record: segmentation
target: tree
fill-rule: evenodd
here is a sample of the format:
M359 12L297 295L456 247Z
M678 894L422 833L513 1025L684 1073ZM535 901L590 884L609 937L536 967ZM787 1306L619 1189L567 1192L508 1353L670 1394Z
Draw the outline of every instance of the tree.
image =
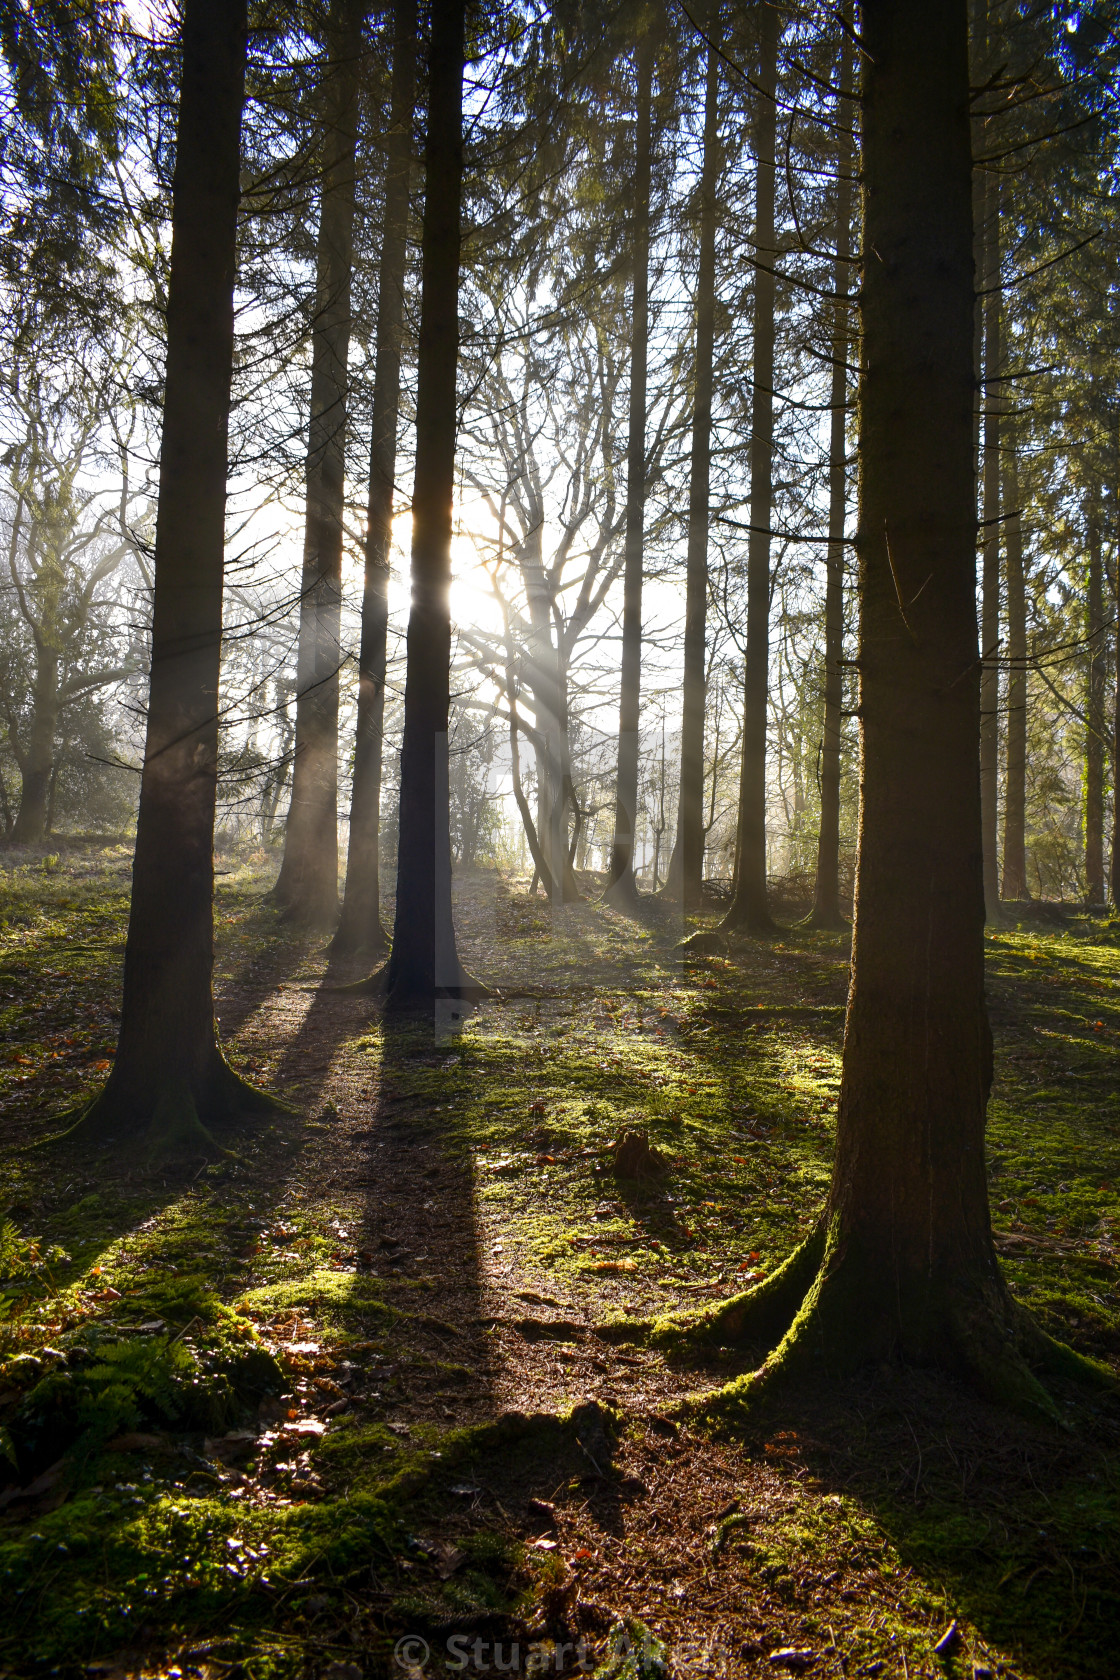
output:
M379 268L374 385L370 429L369 485L361 635L358 669L358 706L346 880L341 916L331 952L375 956L388 946L380 918L379 836L389 608L388 585L395 487L415 86L416 0L396 0L392 15L392 71L383 226Z
M1004 834L1002 896L1010 902L1029 898L1025 843L1028 691L1026 608L1026 580L1020 505L1017 430L1007 427L1003 439L1003 505L1006 510L1006 604L1008 629L1006 705L1007 722L1005 771Z
M763 932L774 925L767 903L766 766L769 680L770 532L773 504L774 366L776 258L775 223L776 94L779 23L776 8L768 2L759 8L760 36L754 131L756 190L752 390L750 452L750 528L748 540L747 621L744 685L744 712L734 896L721 927Z
M731 1399L780 1374L851 1371L869 1359L939 1364L969 1375L991 1397L1055 1416L1054 1406L1031 1370L1033 1363L1089 1372L1095 1368L1046 1338L1006 1289L991 1240L984 1157L984 1120L993 1055L983 993L983 889L979 789L979 682L974 565L976 517L973 463L973 272L966 0L865 0L861 9L864 263L861 297L862 370L859 406L859 521L862 786L855 927L836 1154L827 1205L813 1234L765 1284L703 1315L691 1335L781 1343L758 1375L731 1386Z
M83 1124L117 1136L151 1127L161 1147L205 1145L209 1124L266 1101L232 1074L218 1044L213 1003L213 839L217 762L228 424L233 350L233 309L241 127L246 55L246 0L185 0L182 24L182 65L173 196L166 369L155 544L151 673L118 1048L107 1086L83 1116Z
M15 612L6 643L0 710L20 779L19 803L10 838L16 843L37 844L49 833L52 799L67 730L86 701L132 674L138 662L119 621L119 593L124 562L135 550L128 523L136 510L124 460L119 493L108 496L95 479L102 445L98 435L113 401L114 370L94 354L85 364L77 356L70 376L30 352L17 355L10 368L6 395L17 432L4 454L9 497L6 571ZM25 648L24 673L15 669L21 645Z
M452 911L448 778L451 626L449 600L457 412L458 312L463 161L462 106L466 0L432 0L422 256L422 282L415 431L416 444L411 565L412 595L407 634L404 731L402 744L396 911L391 955L383 978L389 1010L429 1009L440 999L462 999L482 990L459 962Z
M631 363L627 457L627 483L617 770L614 830L605 898L621 909L632 908L638 898L633 865L638 802L638 785L646 469L647 375L649 307L649 265L654 43L650 19L642 21L635 59L635 143L631 230Z
M999 918L998 817L1000 590L1001 389L1002 367L1001 345L1000 224L1001 193L998 180L986 183L977 196L983 221L976 240L981 254L979 311L982 336L982 437L980 486L983 512L980 645L982 658L980 737L980 764L985 906L989 922Z
M327 24L327 60L323 73L325 113L321 160L321 189L306 480L307 498L299 632L295 744L292 787L282 867L272 897L297 923L320 928L333 924L338 914L338 729L341 650L341 591L353 238L358 91L361 72L365 0L333 0Z
M680 768L676 839L669 865L667 890L687 910L698 908L702 897L704 840L704 737L706 702L706 622L709 581L708 562L714 345L715 341L717 194L719 170L719 43L721 31L719 0L714 0L708 21L702 166L699 187L699 244L695 312L696 322L693 367L693 412L689 489Z
M851 253L851 214L854 155L851 101L845 96L852 76L851 40L847 25L841 31L836 161L836 253L833 268L831 406L829 462L829 523L826 574L824 673L824 712L820 761L821 808L813 909L810 919L813 926L835 929L847 926L840 907L839 872L843 683L844 582L847 497L847 370L851 339L848 296Z

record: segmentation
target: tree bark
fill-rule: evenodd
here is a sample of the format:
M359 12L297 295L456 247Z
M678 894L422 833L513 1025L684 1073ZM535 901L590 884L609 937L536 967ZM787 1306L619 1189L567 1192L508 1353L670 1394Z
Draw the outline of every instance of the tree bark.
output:
M140 792L119 1043L110 1081L83 1118L120 1137L151 1122L161 1147L196 1149L207 1141L206 1125L264 1100L232 1075L219 1049L213 1007L213 831L216 793L228 424L234 331L233 302L241 124L246 52L246 0L185 0L182 30L182 72L172 210L172 243L167 311L167 358L155 547L152 655L146 743Z
M966 0L862 0L863 250L859 525L862 791L852 985L848 1009L836 1154L827 1204L815 1233L765 1285L706 1313L693 1335L786 1338L761 1371L724 1391L732 1401L783 1375L843 1374L870 1360L938 1364L968 1375L991 1397L1053 1417L1057 1413L1029 1367L1033 1360L1088 1374L1095 1369L1047 1339L1009 1295L990 1238L983 1132L993 1056L983 991L984 913L978 758L980 685L975 592L974 368L969 90Z
M693 411L689 495L680 770L676 838L669 865L666 892L687 910L697 909L702 901L704 838L704 745L706 702L706 615L708 591L708 534L710 514L710 472L715 324L715 275L720 153L718 124L719 72L719 43L723 30L718 2L711 6L706 67L703 154L699 194L699 245L697 279Z
M1113 906L1120 909L1120 554L1114 547L1113 646L1113 713L1112 726L1113 826L1110 866L1110 895ZM1120 472L1120 435L1118 435L1114 472ZM1120 503L1120 485L1114 492L1114 499Z
M1087 652L1088 658L1085 748L1084 824L1086 895L1088 905L1102 905L1105 901L1104 846L1105 679L1106 655L1104 641L1100 489L1095 483L1090 492L1088 519L1088 565L1086 611Z
M451 629L449 602L457 404L458 312L463 156L462 118L465 0L432 0L429 63L429 96L418 373L411 568L412 598L408 629L395 924L391 955L383 979L389 1009L432 1008L438 998L465 998L481 991L459 963L452 912L448 782Z
M340 922L331 952L372 957L384 951L388 943L380 919L379 839L388 623L388 589L396 467L414 107L417 0L396 0L393 15L393 62L376 337L377 354L372 404L369 485L355 752L346 879Z
M328 63L325 69L325 130L321 153L321 192L306 483L306 515L298 642L296 722L292 788L282 866L271 895L292 920L309 927L328 927L338 917L338 728L341 651L341 583L353 239L357 110L364 0L334 0L328 21Z
M1025 834L1027 735L1027 673L1026 586L1019 500L1020 494L1015 436L1004 434L1003 493L1006 536L1006 600L1008 639L1008 677L1006 693L1007 718L1002 897L1009 902L1029 899L1026 867Z
M769 681L770 544L773 493L772 480L775 310L775 187L777 54L779 26L777 10L767 3L758 9L761 33L754 136L756 191L753 386L750 455L751 495L751 528L748 539L747 626L744 690L744 720L739 795L736 880L732 902L720 926L725 930L766 931L774 926L767 902L766 769Z
M829 489L829 540L826 564L824 679L824 711L820 765L821 809L813 908L809 925L838 930L848 926L840 905L839 876L840 808L843 687L844 579L847 496L847 364L851 341L848 301L854 156L851 101L840 96L837 111L838 127L836 217L836 258L833 268L833 312ZM851 39L846 29L841 31L839 86L847 90L852 74Z
M982 239L986 260L981 282L985 289L983 301L984 344L983 361L983 511L981 649L983 662L981 679L980 762L985 914L989 922L999 919L998 814L1000 587L1000 436L1001 294L999 288L1000 258L1000 196L998 182L984 193L987 226Z
M644 522L646 483L645 439L647 400L648 277L652 151L652 95L654 44L650 23L646 22L636 52L636 127L631 232L632 270L632 323L622 641L615 819L605 899L619 909L633 908L639 899L633 869L638 797Z

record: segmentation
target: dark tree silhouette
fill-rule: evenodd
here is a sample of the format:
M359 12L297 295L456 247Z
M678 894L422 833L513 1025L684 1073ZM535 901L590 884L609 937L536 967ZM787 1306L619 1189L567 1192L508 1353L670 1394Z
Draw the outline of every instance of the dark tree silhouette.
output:
M983 1127L993 1059L983 989L984 916L978 763L980 674L975 603L973 275L967 0L862 0L863 241L859 544L861 612L859 656L863 767L856 915L836 1154L828 1202L813 1234L766 1284L701 1316L691 1336L781 1344L761 1371L724 1391L729 1401L787 1375L849 1372L870 1359L939 1364L970 1376L988 1396L1054 1416L1056 1410L1031 1367L1049 1365L1096 1376L1095 1367L1047 1338L1007 1290L993 1249L986 1186Z
M680 771L676 839L668 871L667 895L679 899L685 910L698 908L702 898L704 843L704 746L706 695L706 621L708 590L708 537L710 517L710 473L715 327L715 254L718 206L719 148L718 115L721 21L718 2L710 10L706 64L703 155L699 194L699 256L697 274L692 430L689 494Z
M614 831L605 898L619 909L632 908L639 899L633 870L638 798L644 524L646 484L646 442L648 302L654 44L650 20L643 20L636 55L636 114L633 192L631 219L631 365L627 459L627 487L618 745Z
M773 440L775 307L775 183L778 14L771 4L759 7L760 40L754 140L756 179L755 277L750 459L750 530L748 541L747 620L744 691L744 710L734 896L721 927L762 932L774 926L767 903L766 767L769 685L770 541L773 495L772 472Z
M388 621L388 588L396 466L414 106L417 0L396 0L392 16L392 74L382 241L379 266L375 372L372 405L368 503L355 753L345 891L332 953L372 957L384 952L388 943L380 919L379 840Z
M982 304L983 348L982 505L983 509L981 645L982 650L980 763L985 907L989 922L999 917L998 814L1000 599L1001 386L1000 205L999 181L989 182L981 198L986 224L979 242L983 253Z
M306 481L306 515L297 664L297 697L292 789L282 866L271 895L293 921L311 927L329 927L338 916L338 731L341 648L341 594L352 265L355 204L355 150L365 0L334 0L328 19L321 160L321 189Z
M182 28L182 71L172 209L172 242L167 310L167 356L155 549L151 679L125 962L121 1027L115 1062L105 1089L83 1119L116 1136L150 1125L161 1147L198 1147L209 1123L266 1101L230 1071L218 1045L213 1004L213 834L216 790L228 427L233 346L233 303L241 125L246 52L246 0L185 0Z
M1008 677L1006 695L1007 732L1006 739L1004 829L1002 894L1009 902L1028 898L1025 839L1027 732L1027 652L1025 575L1018 470L1016 433L1006 428L1003 441L1003 503L1006 513L1006 604L1008 632Z
M841 92L837 112L836 258L833 267L833 308L829 482L829 537L826 564L824 679L824 710L820 763L821 809L813 908L810 925L837 930L847 925L840 906L839 875L841 757L842 734L845 531L847 500L847 368L851 342L849 280L854 153L851 102ZM851 36L842 28L838 75L841 90L849 89L852 75Z
M462 112L465 0L435 0L432 4L422 257L422 294L419 342L411 573L412 595L407 637L404 731L402 748L396 908L392 952L383 977L389 1009L431 1008L438 998L461 998L481 991L459 963L452 912L448 777L451 630L449 599L457 410L458 312L463 157Z

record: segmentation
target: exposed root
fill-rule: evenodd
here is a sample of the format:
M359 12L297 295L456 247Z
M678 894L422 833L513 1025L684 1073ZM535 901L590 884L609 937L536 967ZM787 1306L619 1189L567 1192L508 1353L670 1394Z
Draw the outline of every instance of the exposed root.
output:
M277 1098L246 1081L229 1067L220 1051L215 1051L214 1062L203 1097L193 1095L184 1080L171 1078L144 1104L122 1098L113 1076L102 1092L76 1114L68 1128L43 1141L47 1144L64 1141L130 1145L146 1162L213 1157L233 1153L217 1141L213 1131L252 1115L290 1113L294 1111Z
M824 1252L826 1228L822 1219L807 1239L763 1282L745 1292L691 1312L679 1314L656 1321L649 1332L652 1344L684 1354L691 1348L739 1346L770 1347L781 1340L793 1322L818 1271Z
M795 1385L847 1378L866 1365L901 1362L939 1365L960 1377L990 1402L1034 1419L1064 1426L1061 1411L1038 1377L1049 1374L1116 1395L1120 1386L1112 1373L1045 1334L1024 1307L1012 1299L996 1273L977 1282L925 1293L920 1289L905 1303L894 1288L883 1289L883 1277L848 1253L823 1218L808 1239L761 1286L704 1309L655 1322L643 1334L649 1344L679 1353L717 1347L769 1348L762 1366L687 1404L691 1415L729 1415ZM609 1324L597 1332L603 1339L613 1339Z
M384 998L386 994L388 974L388 959L383 964L366 977L352 982L336 985L321 985L316 991L329 994L357 996L368 996L372 998Z

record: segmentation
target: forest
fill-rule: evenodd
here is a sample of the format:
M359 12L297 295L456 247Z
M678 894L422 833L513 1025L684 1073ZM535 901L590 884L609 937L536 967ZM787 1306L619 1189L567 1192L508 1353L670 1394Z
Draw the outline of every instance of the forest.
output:
M440 1680L457 1674L638 1680L1110 1680L1120 1660L1120 10L1109 0L0 0L0 1680Z

